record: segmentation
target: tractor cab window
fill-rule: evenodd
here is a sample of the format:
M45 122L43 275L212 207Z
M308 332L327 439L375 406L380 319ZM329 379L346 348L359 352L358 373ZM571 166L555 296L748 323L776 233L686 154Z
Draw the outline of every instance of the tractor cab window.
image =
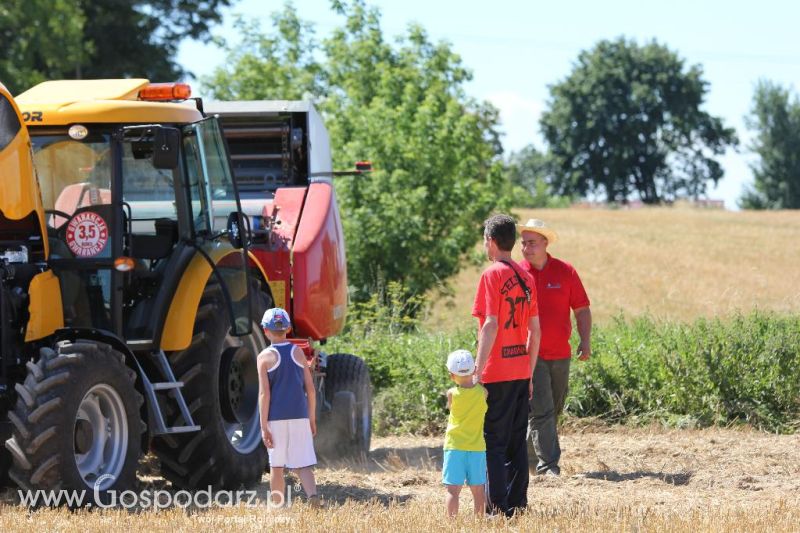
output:
M159 270L165 268L166 261L178 241L178 214L172 170L155 168L152 163L153 151L153 138L142 136L138 139L128 139L122 143L122 181L121 194L126 224L124 231L126 235L125 253L136 260L134 273L139 277L158 277Z
M52 269L60 279L65 322L67 326L111 329L111 271L105 266L113 260L113 226L115 219L112 202L110 135L103 133L96 133L81 141L73 140L65 133L48 135L36 135L32 137L34 156L45 211Z
M195 222L195 229L199 232L206 231L219 232L225 229L228 215L232 211L237 210L236 193L231 170L228 161L223 139L217 121L206 120L192 125L184 141L184 146L190 189L192 210Z
M224 201L229 202L235 207L236 194L234 188L232 175L218 123L214 121L206 123L200 130L200 137L206 158L206 162L212 196L215 203Z
M177 213L173 183L172 171L153 168L151 161L152 151L143 151L133 143L123 143L123 157L122 166L123 183L122 198L130 209L130 213L133 233L150 234L155 234L154 221L162 218L177 219Z
M207 234L211 233L210 216L210 209L208 198L206 182L202 178L204 174L200 149L195 130L191 129L185 133L183 141L187 184L189 189L190 205L194 231L198 234Z
M60 241L52 252L61 257L92 257L98 255L110 258L110 250L103 246L100 250L88 246L83 250L83 242L75 243L67 239L66 226L81 212L91 211L95 207L111 206L111 183L110 148L108 135L99 135L81 142L75 141L65 135L33 136L34 159L47 218L49 236ZM62 245L66 245L72 251L71 255L65 252ZM91 233L87 225L78 232Z
M228 216L231 212L240 210L237 198L237 193L222 134L218 123L214 121L208 123L207 127L202 129L202 143L208 164L210 187L212 194L212 224L215 231L219 232L227 229ZM245 227L240 229L245 232Z

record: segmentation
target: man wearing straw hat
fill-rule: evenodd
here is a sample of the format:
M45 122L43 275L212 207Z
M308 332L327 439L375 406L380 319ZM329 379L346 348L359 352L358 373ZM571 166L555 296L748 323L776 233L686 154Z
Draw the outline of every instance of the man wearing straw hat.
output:
M532 275L535 281L540 321L541 335L538 357L533 374L533 396L530 403L531 408L528 430L529 460L532 468L535 461L536 474L560 475L559 461L561 453L557 431L557 420L563 409L568 390L569 367L572 353L569 341L572 329L570 308L575 315L580 342L577 352L580 360L585 361L591 356L591 321L590 302L576 270L568 263L552 257L547 251L548 246L557 242L557 234L541 220L529 219L526 223L516 226L521 235L522 251L524 259L519 265Z

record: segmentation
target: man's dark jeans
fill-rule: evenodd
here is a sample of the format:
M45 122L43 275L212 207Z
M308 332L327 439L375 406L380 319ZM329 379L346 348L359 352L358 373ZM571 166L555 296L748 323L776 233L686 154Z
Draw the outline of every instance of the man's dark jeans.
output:
M527 491L529 482L528 459L526 439L529 405L529 380L515 380L505 382L489 383L484 385L488 392L488 408L485 418L484 433L486 444L486 454L488 477L488 502L491 510L498 511L510 516L517 510L524 510L527 506Z
M528 429L528 453L531 461L537 460L536 469L537 474L544 474L550 471L556 474L560 473L559 463L561 452L557 431L558 416L562 413L568 390L570 358L555 360L544 360L539 358L536 363L533 378L533 397L530 403L531 413Z

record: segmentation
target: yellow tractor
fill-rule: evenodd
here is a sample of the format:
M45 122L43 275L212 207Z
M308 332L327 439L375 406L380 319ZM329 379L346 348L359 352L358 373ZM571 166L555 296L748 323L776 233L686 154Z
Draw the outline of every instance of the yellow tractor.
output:
M0 454L0 478L6 476L22 489L74 489L102 495L135 487L138 460L149 448L160 460L162 474L179 488L236 488L258 482L267 464L266 450L261 442L257 401L258 385L255 357L267 344L257 323L268 303L259 287L264 277L248 248L248 219L243 215L225 141L216 118L204 116L200 99L192 99L186 84L152 84L146 79L47 81L16 97L17 106L4 87L0 93L0 316L0 440L6 447Z

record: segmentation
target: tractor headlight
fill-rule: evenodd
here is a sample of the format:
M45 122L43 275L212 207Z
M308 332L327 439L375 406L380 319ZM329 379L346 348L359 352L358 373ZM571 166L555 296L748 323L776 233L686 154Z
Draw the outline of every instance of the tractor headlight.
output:
M70 127L68 131L68 135L75 140L82 140L87 137L88 131L86 127L79 124L75 124Z

